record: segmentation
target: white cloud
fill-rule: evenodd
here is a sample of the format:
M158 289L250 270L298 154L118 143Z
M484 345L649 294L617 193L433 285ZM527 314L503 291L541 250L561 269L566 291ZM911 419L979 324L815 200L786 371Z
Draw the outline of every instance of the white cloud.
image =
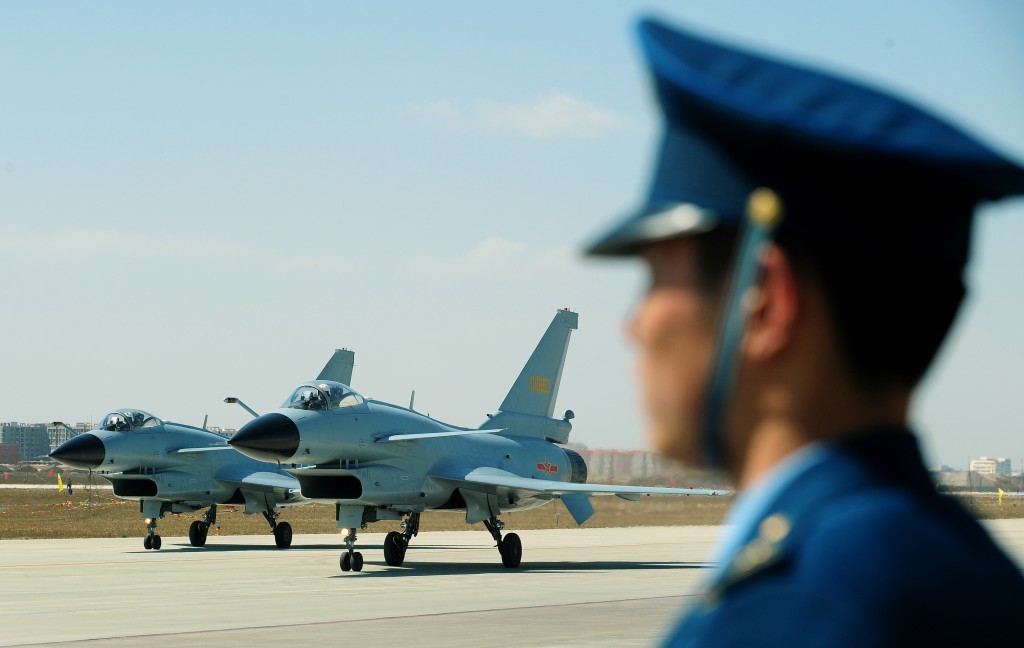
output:
M574 249L567 246L545 247L532 246L523 242L499 237L488 237L459 253L446 255L430 254L407 256L393 266L398 282L411 282L434 299L456 299L450 306L457 307L457 301L467 294L513 294L530 293L539 298L551 292L561 295L577 277L579 269Z
M259 254L260 251L250 244L234 239L215 237L202 238L190 236L188 237L170 237L165 240L166 249L170 252L184 256L238 259Z
M460 117L459 111L452 102L445 100L436 100L433 101L410 105L405 112L410 115L432 121L451 120L456 119Z
M280 250L279 246L254 244L233 237L190 235L149 235L127 231L80 228L62 228L50 230L30 231L13 228L0 228L0 262L26 259L34 263L58 264L63 263L73 266L84 260L99 259L123 261L144 259L151 264L190 262L228 262L270 267L279 275L288 275L315 272L355 272L364 269L363 265L339 254Z
M313 253L291 254L273 253L272 258L272 267L281 275L300 274L322 277L337 277L365 273L369 267L366 263L349 255L345 256L339 253Z
M128 232L82 228L64 228L55 230L33 231L23 231L6 227L0 234L0 250L5 256L28 257L37 260L52 260L67 259L72 262L99 256L125 258L134 258L151 253L155 248L152 240L144 235Z
M491 237L481 241L462 258L470 264L485 264L493 262L505 262L520 259L527 253L527 246L523 243L509 240L498 237Z
M127 231L75 228L32 231L0 226L0 266L27 261L31 266L76 267L84 260L146 261L148 267L177 266L185 262L201 267L211 263L228 264L236 268L268 268L278 276L318 274L393 276L404 280L441 274L448 281L455 279L472 284L489 281L533 281L543 276L568 270L574 266L575 254L571 247L534 248L523 242L495 236L485 238L459 254L410 254L382 249L370 252L350 251L344 253L315 247L300 249L277 242L253 242L226 236L196 235L153 235Z
M455 128L473 131L486 131L516 135L538 140L548 140L561 138L594 139L605 137L633 126L633 121L628 117L583 100L563 91L553 91L528 101L506 102L479 100L469 110L464 110L451 101L439 100L411 105L405 110L408 114L427 121L445 123Z
M476 114L481 122L493 129L521 134L533 139L545 140L563 137L591 139L604 137L629 127L631 122L628 118L563 92L552 92L530 101L510 103L488 101L480 102L476 108Z

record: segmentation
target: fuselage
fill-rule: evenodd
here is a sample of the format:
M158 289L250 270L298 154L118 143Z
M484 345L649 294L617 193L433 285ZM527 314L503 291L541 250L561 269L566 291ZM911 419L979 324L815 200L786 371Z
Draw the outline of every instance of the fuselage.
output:
M244 503L238 485L222 479L248 473L271 472L289 481L296 490L299 484L275 465L255 460L230 447L223 437L196 427L164 421L147 414L142 425L101 425L95 429L72 438L53 451L52 457L70 466L93 470L112 483L114 495L122 498L140 500L154 500L179 503L189 509L200 508L216 503Z
M465 504L453 484L431 475L456 473L489 467L527 478L562 482L586 480L586 468L579 455L545 440L514 436L514 430L487 432L453 426L408 409L384 402L362 399L351 406L314 410L283 407L248 424L230 442L244 452L265 460L275 458L299 480L303 497L315 500L391 508L400 511L432 509L464 510ZM551 500L549 496L522 497L501 503L503 511L530 508Z

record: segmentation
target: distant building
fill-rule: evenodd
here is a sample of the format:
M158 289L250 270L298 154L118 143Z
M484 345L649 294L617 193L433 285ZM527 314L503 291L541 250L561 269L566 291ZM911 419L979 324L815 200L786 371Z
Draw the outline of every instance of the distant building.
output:
M970 472L976 473L982 475L989 475L1009 477L1012 473L1011 460L1007 458L991 458L983 456L970 462Z
M969 471L931 473L936 483L938 490L945 492L996 492L999 487L994 474L981 474Z
M1012 461L1008 458L997 458L996 475L999 476L1008 477L1012 475Z
M690 469L656 452L641 450L594 449L577 446L575 448L584 459L588 467L588 481L595 483L631 483L640 482L650 485L654 484L671 486L720 487L724 485L727 478L723 475L715 472Z
M50 448L55 448L72 438L90 430L91 426L87 423L79 422L73 426L69 426L71 429L58 425L47 425L46 429Z
M13 422L0 423L0 444L13 444L17 446L21 460L30 460L48 457L50 450L49 438L47 432L47 425L43 423L33 424L28 424Z
M579 450L588 465L589 479L604 482L627 482L635 478L652 476L658 473L653 466L656 459L652 453L642 451L608 450L603 449L591 450Z
M49 455L50 451L70 439L91 430L92 424L84 422L75 423L70 430L62 425L39 423L32 424L11 422L9 423L0 423L0 444L15 446L16 452L13 459L2 459L6 455L0 454L0 462L12 463L18 460L29 460L45 458ZM209 427L209 431L229 439L237 430L229 428Z
M0 444L0 464L13 464L18 462L19 458L18 446L15 444Z

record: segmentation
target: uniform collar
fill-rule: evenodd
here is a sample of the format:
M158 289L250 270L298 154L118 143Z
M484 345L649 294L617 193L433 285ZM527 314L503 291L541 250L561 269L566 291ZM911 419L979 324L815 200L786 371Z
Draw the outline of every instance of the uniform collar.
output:
M744 527L737 530L738 545L716 573L706 596L710 602L734 585L785 560L796 538L800 538L802 528L814 522L817 510L839 495L867 484L884 483L894 487L915 491L934 491L923 464L916 440L905 426L883 426L864 430L843 441L815 446L814 455L799 457L769 474L759 488L753 503L740 502L748 511L742 512Z
M824 460L827 453L827 445L820 443L813 443L800 448L786 457L739 494L730 509L724 523L726 528L711 557L711 562L719 564L719 571L731 561L737 550L754 536L759 521L764 518L779 496L784 491L803 474L818 462Z

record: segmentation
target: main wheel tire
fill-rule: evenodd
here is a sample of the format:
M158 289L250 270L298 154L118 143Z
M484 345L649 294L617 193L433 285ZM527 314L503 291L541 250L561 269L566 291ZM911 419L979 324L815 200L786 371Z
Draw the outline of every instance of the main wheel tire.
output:
M152 548L155 550L160 550L162 542L161 541L161 537L158 535L154 535L152 541Z
M274 530L274 534L276 545L279 549L286 549L290 547L293 535L291 525L287 522L282 522L277 524Z
M144 547L146 550L150 550L153 548L152 545L152 536L147 534L144 538Z
M361 572L363 565L363 557L360 552L356 552L352 554L351 566L352 570L356 572Z
M351 554L348 552L344 552L341 556L340 563L340 567L343 572L347 572L351 570L352 566L351 559Z
M499 549L501 556L503 566L507 568L516 568L520 565L522 556L522 544L518 535L514 533L510 533L505 536L500 545Z
M386 564L390 566L400 566L403 564L407 547L405 539L401 533L393 531L387 534L384 543L384 555Z
M203 522L196 520L191 523L189 529L189 536L190 544L195 547L203 547L206 539L203 526Z

